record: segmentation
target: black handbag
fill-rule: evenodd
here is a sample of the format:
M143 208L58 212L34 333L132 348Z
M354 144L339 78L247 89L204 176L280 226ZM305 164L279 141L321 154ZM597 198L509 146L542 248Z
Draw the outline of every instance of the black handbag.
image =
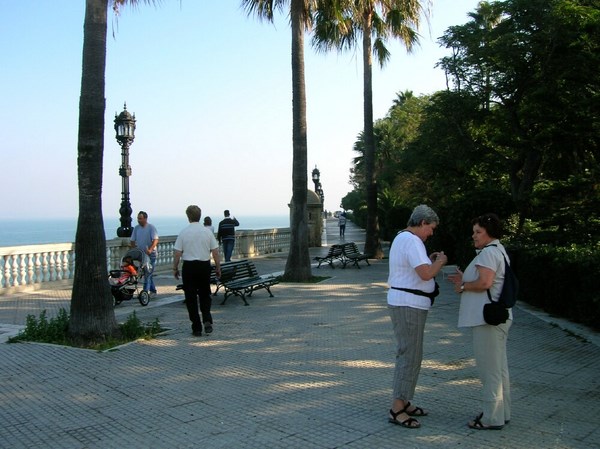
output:
M504 323L508 320L509 314L508 310L504 306L498 302L493 302L484 305L483 312L484 321L488 324L493 325L498 325Z

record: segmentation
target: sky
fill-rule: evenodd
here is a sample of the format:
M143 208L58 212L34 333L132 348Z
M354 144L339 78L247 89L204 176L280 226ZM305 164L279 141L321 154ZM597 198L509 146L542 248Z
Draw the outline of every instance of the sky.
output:
M292 193L292 134L291 33L287 15L278 13L273 24L248 16L238 0L164 0L157 6L125 7L117 21L109 10L107 48L103 196L103 217L118 217L121 198L121 150L115 139L114 117L123 110L124 102L137 119L135 139L130 149L130 199L133 211L144 210L151 216L179 216L189 204L198 204L206 215L220 216L225 208L237 216L287 215ZM78 216L77 159L77 138L85 0L0 0L0 180L3 192L0 219L67 218ZM308 189L314 189L310 175L315 166L320 170L326 210L339 210L341 199L353 189L349 182L355 143L363 127L362 51L317 53L305 38L308 156ZM375 119L384 118L398 93L408 90L425 95L445 88L444 72L434 65L449 52L435 42L449 26L466 23L478 0L436 0L428 23L422 20L420 45L409 55L397 40L387 43L392 57L383 69L373 65L373 102Z

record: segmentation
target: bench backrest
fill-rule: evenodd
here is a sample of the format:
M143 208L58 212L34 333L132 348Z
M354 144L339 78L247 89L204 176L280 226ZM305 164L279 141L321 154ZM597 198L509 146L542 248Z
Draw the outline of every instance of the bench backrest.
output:
M353 242L342 244L344 253L348 256L362 255L357 245Z
M326 257L340 257L343 252L343 245L337 244L333 244L330 248L328 253Z
M237 280L250 278L258 276L258 273L254 263L248 260L242 260L240 261L236 261L225 263L221 265L221 275L220 279L221 283L225 283L235 281Z

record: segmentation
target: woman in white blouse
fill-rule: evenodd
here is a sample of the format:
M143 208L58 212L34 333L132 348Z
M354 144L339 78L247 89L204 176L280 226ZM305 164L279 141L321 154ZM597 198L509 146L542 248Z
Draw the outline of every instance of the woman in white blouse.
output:
M418 429L421 425L416 417L422 417L428 414L424 409L411 403L414 395L423 357L423 337L426 318L438 290L434 278L447 262L447 256L442 252L434 252L427 256L424 243L433 233L439 221L437 214L427 205L419 205L413 211L405 229L396 236L391 247L389 257L389 270L387 303L397 345L396 360L393 383L393 396L388 418L389 422L410 429Z
M508 333L512 323L512 313L509 308L509 317L506 322L495 326L487 324L483 317L483 306L490 301L487 293L488 289L494 301L498 300L504 280L504 257L509 260L506 250L499 240L501 233L501 223L496 214L488 213L473 220L473 242L478 254L463 272L457 269L457 273L449 276L449 280L454 283L455 291L461 294L459 312L458 327L472 327L474 354L482 385L483 409L468 425L471 429L484 430L499 430L510 421L511 411L511 402L509 376L506 348Z

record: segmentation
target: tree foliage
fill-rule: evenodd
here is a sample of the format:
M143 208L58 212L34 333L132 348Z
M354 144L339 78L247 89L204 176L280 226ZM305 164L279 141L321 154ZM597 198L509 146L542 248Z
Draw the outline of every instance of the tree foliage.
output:
M468 231L472 217L491 210L506 219L509 233L515 241L593 242L599 231L600 175L598 167L599 111L599 76L600 12L591 1L508 0L494 3L482 2L466 24L450 27L439 40L452 52L438 63L447 75L448 90L415 99L406 93L398 96L386 117L376 122L374 128L376 146L375 171L380 183L378 193L382 231L388 239L401 226L408 210L420 203L429 203L439 214L443 223L429 245L448 251L459 262L471 259ZM363 190L364 141L361 134L354 147L358 154L352 174L357 190Z

